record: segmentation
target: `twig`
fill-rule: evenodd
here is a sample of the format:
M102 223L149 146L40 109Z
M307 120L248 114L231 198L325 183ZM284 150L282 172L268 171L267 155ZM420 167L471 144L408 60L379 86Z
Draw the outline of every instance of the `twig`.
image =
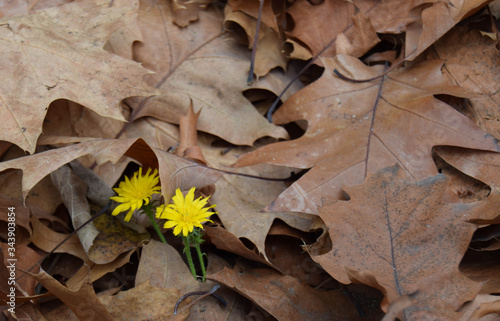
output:
M50 255L72 237L80 230L85 226L106 212L110 207L112 203L110 200L103 209L87 221L77 228L71 233L48 253L40 259L32 266L27 270L25 271L23 270L24 274L17 278L16 281L17 282L22 278L29 272L30 272L38 265L42 262Z
M255 61L257 46L258 39L261 21L261 19L263 8L264 0L260 0L259 13L258 13L256 30L254 40L252 51L251 61L248 78L247 79L247 85L250 86L253 82L253 78Z
M174 309L174 315L176 315L179 304L185 299L190 296L195 295L201 295L198 298L183 308L181 312L189 308L193 305L198 301L208 296L211 296L218 300L225 308L227 306L227 302L221 297L215 294L214 292L218 290L220 286L221 285L217 284L209 291L198 291L190 292L182 296L177 302Z

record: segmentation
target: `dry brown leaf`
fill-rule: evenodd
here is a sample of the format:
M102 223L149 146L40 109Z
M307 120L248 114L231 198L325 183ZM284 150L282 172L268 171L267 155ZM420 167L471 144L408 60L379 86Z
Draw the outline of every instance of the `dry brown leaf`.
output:
M117 219L107 215L101 216L96 219L90 224L85 223L93 218L92 217L89 204L86 197L88 188L84 181L77 176L68 166L63 166L51 173L54 184L59 189L65 205L68 211L75 229L79 228L84 225L77 233L77 234L88 257L92 262L99 264L106 264L112 262L121 254L136 249L141 242L149 236L141 235L134 231L123 226ZM114 195L108 186L107 199L103 200L104 206L109 202L109 197ZM99 186L91 186L90 189L95 189Z
M91 262L87 264L82 265L80 269L75 273L71 277L66 283L67 287L71 289L78 289L84 284L89 276L92 283L110 272L117 280L121 285L135 276L133 275L125 275L123 271L118 272L117 269L130 262L130 258L134 251L129 251L128 253L124 253L119 256L116 260L107 264L95 264Z
M198 289L200 283L195 280L191 274L188 267L179 254L171 245L165 244L152 239L148 244L144 245L135 281L136 285L146 282L150 282L152 286L160 288L176 288L183 294ZM211 286L205 286L209 290Z
M372 26L370 20L364 17L370 13L370 18L373 11L377 11L377 6L373 3L371 10L363 11L356 10L357 1L349 1L335 0L325 1L321 4L315 6L306 0L300 0L295 2L288 12L292 17L294 21L294 29L286 33L292 40L296 39L305 44L314 57L332 41L337 41L325 51L321 56L332 56L339 53L350 54L358 56L361 55L376 44L379 40ZM339 44L336 43L342 38ZM386 14L385 19L389 19ZM363 25L358 24L363 21Z
M480 294L472 301L467 303L462 307L461 311L464 311L464 315L458 321L498 321L500 313L500 301L498 300L498 296L492 295Z
M32 217L31 223L33 227L33 233L31 236L32 243L47 253L54 250L54 253L67 253L77 257L86 262L89 260L87 255L81 244L81 243L76 233L63 243L55 251L54 249L64 240L69 236L69 234L57 233L45 225L36 217Z
M131 105L134 109L133 119L145 116L151 116L170 123L178 123L180 115L186 114L191 99L194 105L194 112L202 110L198 123L198 130L210 133L232 143L242 145L252 145L255 140L264 136L279 138L287 138L287 131L268 122L243 95L243 91L253 88L265 89L274 92L280 92L290 78L279 72L273 72L249 88L246 83L249 64L250 52L237 44L231 35L221 33L222 22L215 10L210 8L200 13L200 21L186 29L180 29L172 24L173 14L168 4L161 2L153 5L143 2L144 8L149 8L140 15L141 27L145 36L144 43L136 47L136 59L158 73L148 78L148 82L162 91L163 95L141 101L136 101ZM167 32L147 34L147 30L158 28L160 25Z
M262 13L261 18L261 22L265 25L271 27L276 33L280 32L279 24L283 21L277 21L284 19L284 12L280 12L280 17L277 16L274 11L273 8L280 6L276 4L279 1L264 1ZM257 19L259 12L260 0L248 0L244 1L238 0L228 0L228 7L230 7L232 11L239 11ZM252 34L247 31L248 36L253 38L255 36L255 32ZM250 43L253 44L253 39Z
M340 0L330 1L325 1L318 5L314 5L306 0L298 0L288 11L294 20L295 28L287 34L293 39L297 39L306 44L314 56L319 53L331 41L335 41L333 45L324 52L322 56L331 56L345 53L360 57L379 41L375 33L405 33L406 39L405 60L413 60L465 17L490 2L489 0L459 0L447 3L440 1L422 1L418 0L408 1L391 0L387 1L357 1L344 1ZM338 42L351 42L348 47ZM341 48L351 48L344 53Z
M500 128L498 121L500 114L498 107L500 104L500 83L498 79L500 71L500 57L495 47L495 43L491 39L481 36L477 29L471 29L465 26L457 26L431 47L433 50L428 52L428 55L445 61L444 66L443 73L458 85L469 90L486 94L479 97L472 97L465 102L465 110L468 112L472 111L474 121L484 130L500 140Z
M107 162L116 163L123 155L127 155L142 163L146 167L158 168L164 199L170 199L176 188L184 190L194 187L200 188L212 183L221 177L223 173L187 160L162 150L150 147L140 139L115 140L111 139L98 139L62 148L55 149L22 158L0 163L0 172L10 168L17 168L23 171L22 187L24 196L44 177L65 164L77 158L88 154L94 156L97 164L103 164Z
M219 226L215 227L205 226L205 229L207 237L210 241L217 249L229 252L254 261L262 263L262 264L271 265L258 251L249 249L241 240L233 234L228 231L224 228Z
M76 2L54 8L40 11L32 15L1 19L0 36L2 40L3 57L1 69L4 75L14 75L18 81L2 81L0 88L2 103L0 107L0 116L8 125L2 132L0 139L11 142L32 153L35 151L36 141L42 130L43 121L49 105L54 100L63 98L75 101L93 110L103 116L125 121L117 105L122 99L132 96L147 96L157 93L142 81L142 77L150 72L135 62L129 61L102 50L106 39L117 26L129 23L134 19L135 13L129 9L110 8L85 2ZM53 73L53 67L57 66L57 73Z
M287 60L283 53L283 41L281 38L279 33L275 29L264 24L261 24L259 31L259 35L255 55L255 61L254 72L257 78L267 75L272 68L280 67L284 70L286 70L287 64ZM224 24L227 29L231 29L230 22L239 25L245 30L248 40L249 48L252 48L254 44L257 24L257 19L246 14L240 11L231 12L231 10L226 9ZM269 0L263 3L271 5ZM258 4L259 1L254 1Z
M89 277L87 279L80 288L73 290L66 287L46 273L45 271L41 270L41 272L37 274L29 274L36 279L49 291L61 300L65 305L69 307L74 314L81 320L87 320L89 317L98 319L104 321L113 321L113 318L98 298L95 292Z
M413 60L442 36L446 34L449 30L465 17L478 10L482 7L488 4L492 0L459 0L454 2L446 3L437 0L432 6L421 5L412 9L411 13L414 17L416 14L419 18L412 23L407 25L406 36L405 60Z
M194 279L188 267L177 250L170 245L152 240L144 246L135 281L136 285L144 282L149 283L153 286L159 288L173 288L179 290L179 295L177 299L184 294L195 291L209 291L215 284L210 281L202 283ZM216 301L210 305L217 305ZM172 308L170 312L174 313ZM184 307L181 304L180 308Z
M174 307L179 297L179 290L175 288L160 288L152 286L149 282L144 282L127 291L122 291L117 294L98 295L99 299L109 312L114 320L149 320L166 321L172 316Z
M326 291L316 290L304 284L289 276L285 276L271 269L247 269L238 262L233 269L226 267L220 271L206 276L231 288L252 300L262 308L279 320L297 321L340 320L346 319L354 321L365 319L358 314L354 305L342 291Z
M8 222L15 223L16 229L15 233L16 235L16 244L18 245L22 244L22 241L28 239L32 232L32 229L30 225L30 209L23 206L22 202L19 200L15 200L0 194L0 236L6 241L8 237ZM15 213L15 217L9 216L9 213ZM14 208L13 211L9 211L8 208Z
M199 17L199 10L206 8L206 6L213 2L213 0L195 0L197 1L189 0L171 0L172 5L174 13L174 23L180 27L186 27L190 22L197 21Z
M180 134L179 141L179 146L175 150L175 154L177 155L204 165L207 163L205 159L201 150L197 144L197 123L199 116L200 112L194 113L193 109L192 100L190 106L186 115L181 115L179 122L179 130Z
M482 218L486 219L497 216L498 196L491 196L487 200L470 204L442 204L442 197L447 182L444 175L438 175L415 183L404 179L403 170L396 166L382 170L367 178L364 184L356 187L345 188L350 201L326 201L320 211L320 215L329 228L329 233L332 240L332 250L326 254L313 257L329 274L342 283L359 282L367 282L356 275L365 275L373 277L376 282L368 285L376 287L384 292L389 303L395 301L399 296L419 291L415 298L413 307L405 309L404 320L432 320L456 317L456 312L466 300L472 300L481 288L481 284L470 280L458 271L458 266L477 227L471 220Z
M367 67L354 57L339 56L335 59L324 59L325 71L320 79L291 97L274 115L275 122L280 124L303 119L309 121L306 133L297 140L272 144L242 156L234 166L243 166L262 162L273 164L305 168L313 167L268 207L274 211L299 211L316 214L316 207L320 206L323 198L344 198L340 186L361 184L367 171L374 172L381 168L398 163L411 178L419 180L437 173L431 152L432 146L447 145L486 150L500 151L496 139L484 133L469 119L433 96L440 93L464 97L476 95L448 82L441 72L443 61L433 60L391 72L382 83L382 91L378 99L381 80L367 83L353 83L342 80L333 74L333 69L337 68L344 74L357 79L364 79L381 74L383 70L378 67Z
M71 218L74 228L77 229L91 219L90 207L86 198L88 186L77 176L73 173L69 166L63 166L51 173L52 181L61 194L61 196ZM87 255L89 255L89 251L95 239L99 233L93 224L87 224L80 229L77 234ZM95 262L98 263L109 263L107 262ZM88 257L93 261L93 258Z
M2 266L0 270L1 279L5 281L3 283L0 287L0 291L9 295L11 286L16 288L16 302L19 303L24 302L23 297L35 295L35 287L37 284L36 280L29 276L16 280L15 285L11 283L12 279L8 278L11 276L10 272L12 272L12 263L15 268L15 278L19 278L23 274L22 270L27 270L33 266L42 256L26 245L19 245L15 244L15 252L13 257L8 254L14 253L9 251L10 245L7 243L0 243L0 251L4 254L0 256L0 263ZM0 297L3 301L6 298ZM15 259L15 261L9 260L10 259ZM7 270L8 274L4 274Z
M278 195L286 188L283 182L266 181L258 179L239 176L228 175L215 182L216 189L215 193L212 197L212 203L217 205L217 212L226 230L238 237L247 239L256 245L258 252L266 258L265 241L270 228L275 219L281 219L289 225L300 230L308 231L321 226L316 216L302 213L290 212L263 212L262 210Z
M500 154L492 152L464 149L448 146L443 146L436 148L436 153L445 161L462 172L483 182L488 185L493 189L500 190L500 175L498 168L500 165Z

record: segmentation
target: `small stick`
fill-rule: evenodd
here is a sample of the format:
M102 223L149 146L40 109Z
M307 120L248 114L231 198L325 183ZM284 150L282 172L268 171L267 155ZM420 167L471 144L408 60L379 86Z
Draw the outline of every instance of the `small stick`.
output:
M255 60L259 31L260 29L261 19L263 8L264 0L260 0L259 13L258 13L256 30L254 40L252 51L251 61L249 73L247 80L247 85L249 86L253 83L253 79Z
M225 307L227 306L227 302L221 297L213 293L216 291L220 288L220 284L216 284L210 291L198 291L190 292L182 296L177 302L174 309L174 315L176 315L179 304L185 299L190 296L195 295L202 295L182 309L184 310L181 311L183 311L189 308L193 305L198 301L208 296L211 296L215 298Z
M17 278L16 281L17 282L29 272L30 272L38 265L50 255L61 246L74 235L85 226L103 214L109 209L111 205L111 201L109 201L103 209L87 221L77 228L71 233L48 253L40 259L32 266L28 269L29 270L24 271L23 270L24 274Z

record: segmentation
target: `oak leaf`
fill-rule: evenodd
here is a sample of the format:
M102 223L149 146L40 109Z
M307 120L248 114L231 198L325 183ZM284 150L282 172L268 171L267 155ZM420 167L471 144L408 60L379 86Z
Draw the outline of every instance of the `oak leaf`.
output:
M365 318L360 316L354 305L341 290L325 291L314 289L290 276L284 275L274 270L262 268L250 268L239 262L232 269L225 267L221 270L207 276L207 278L221 283L235 290L255 302L278 320L302 321L353 320L362 320Z
M36 274L29 274L33 277L50 292L57 297L81 320L87 319L91 315L98 315L100 320L106 321L110 321L114 320L106 308L98 298L95 292L90 279L90 274L88 274L85 282L81 284L81 287L75 289L71 289L62 284L44 271L45 270L40 269L40 273Z
M35 14L27 16L7 17L0 20L0 43L3 58L0 64L4 77L13 77L14 79L4 79L0 84L0 116L5 125L0 135L0 139L13 143L33 154L36 146L36 141L42 130L43 121L49 105L52 101L63 98L77 102L91 109L102 116L124 121L118 103L125 98L133 96L147 96L157 93L154 89L142 81L143 76L151 73L139 64L107 52L103 48L106 40L117 27L132 22L137 13L129 8L106 8L106 4L96 4L84 2L77 2L39 11Z
M24 199L32 188L46 176L65 164L85 155L93 155L98 165L108 162L115 164L125 155L135 159L145 167L158 168L164 199L170 199L177 187L183 190L193 187L201 188L212 183L221 177L224 173L198 164L167 152L150 146L141 139L125 139L121 140L109 139L96 139L65 147L51 150L0 163L0 172L8 169L17 168L23 170L22 185L22 191Z
M457 317L457 311L465 302L474 298L481 288L481 283L470 280L458 270L458 266L477 227L471 220L498 216L499 196L491 196L487 200L470 204L456 203L443 204L442 198L447 182L446 176L440 174L417 182L409 181L403 178L403 170L397 165L379 171L365 180L364 184L354 187L346 187L345 191L350 197L349 201L326 201L318 212L329 228L329 232L332 242L332 249L328 253L312 257L330 274L341 283L361 282L377 288L385 294L389 304L403 295L418 292L414 297L414 305L404 310L404 320L450 320Z
M192 99L195 113L202 109L198 122L198 130L212 134L237 145L252 145L256 139L266 136L281 138L289 137L284 129L269 123L245 97L242 92L249 89L263 89L279 93L290 78L279 72L272 72L251 87L247 86L250 51L239 45L232 35L222 32L222 22L214 8L199 12L199 21L188 28L181 29L172 24L173 13L168 3L157 3L141 14L139 24L144 32L144 42L137 49L136 58L149 68L155 71L156 75L148 78L149 83L162 91L162 95L133 103L134 112L131 119L149 116L171 123L177 124L180 116L186 114ZM164 27L167 32L146 34L148 29Z
M287 33L291 39L296 39L305 44L314 56L325 49L321 56L333 56L337 54L348 54L360 57L379 41L375 33L386 33L393 34L405 32L405 60L413 60L466 16L476 11L490 1L486 0L463 0L446 3L441 1L429 1L424 4L420 1L400 1L396 0L382 1L371 0L367 1L344 1L338 0L326 1L314 6L309 0L299 0L288 11L294 21L294 29ZM326 49L330 41L333 45Z
M443 61L432 60L392 72L383 80L361 83L353 83L342 80L332 73L335 68L352 78L364 79L379 75L383 72L383 68L366 66L351 56L337 56L336 59L322 59L326 69L320 79L292 96L275 114L273 118L276 123L281 124L302 119L309 121L306 133L298 139L269 145L244 155L234 165L244 166L261 162L280 165L312 169L285 191L268 208L274 211L300 211L314 214L324 198L342 199L341 186L360 184L367 173L398 163L411 179L420 180L437 173L430 150L435 146L446 145L493 151L500 151L497 140L482 131L469 119L432 95L445 94L463 97L478 95L451 84L441 71Z

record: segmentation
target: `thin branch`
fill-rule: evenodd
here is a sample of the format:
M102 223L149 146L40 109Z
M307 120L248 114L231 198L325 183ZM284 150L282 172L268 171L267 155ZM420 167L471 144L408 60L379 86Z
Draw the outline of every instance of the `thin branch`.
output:
M248 78L247 79L247 85L250 86L253 82L254 69L257 46L258 39L261 21L261 19L263 8L264 0L260 0L259 13L258 13L256 30L254 40L252 51L251 61Z

